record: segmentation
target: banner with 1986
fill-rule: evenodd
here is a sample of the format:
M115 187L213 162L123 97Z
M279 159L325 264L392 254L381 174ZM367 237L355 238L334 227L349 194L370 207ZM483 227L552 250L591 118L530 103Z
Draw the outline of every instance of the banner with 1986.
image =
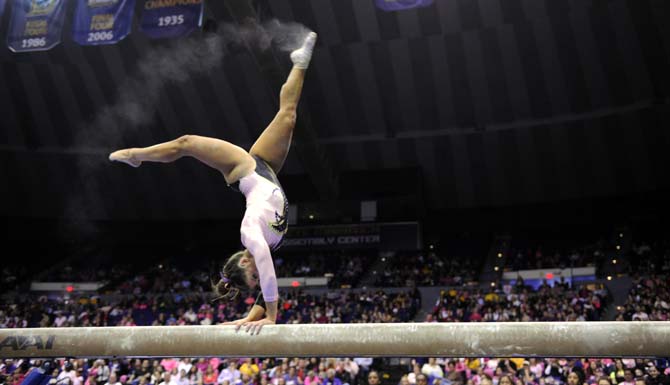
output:
M65 4L66 0L14 0L7 41L9 49L15 52L22 52L47 50L60 43L65 11Z
M141 30L148 36L152 38L163 38L185 36L201 26L204 5L202 0L145 0L141 18Z
M129 34L131 30L135 0L78 0L74 21L73 32L73 38L79 45L92 45L113 44L119 42Z

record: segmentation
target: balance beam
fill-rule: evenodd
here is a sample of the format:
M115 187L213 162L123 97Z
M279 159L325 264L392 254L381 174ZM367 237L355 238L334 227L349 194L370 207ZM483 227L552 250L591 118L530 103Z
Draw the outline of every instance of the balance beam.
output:
M234 326L181 326L111 327L0 329L0 358L99 357L362 357L628 357L667 357L670 353L670 322L502 322L498 323L397 323L375 324L310 324L265 326L259 335L250 335L242 330L235 332Z

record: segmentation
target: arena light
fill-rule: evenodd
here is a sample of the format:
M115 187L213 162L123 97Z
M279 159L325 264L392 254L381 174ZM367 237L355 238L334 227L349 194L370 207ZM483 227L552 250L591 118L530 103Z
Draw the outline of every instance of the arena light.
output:
M260 334L252 336L242 330L235 332L235 326L175 326L0 329L0 358L97 357L665 357L670 350L670 322L653 322L504 322L482 323L426 323L269 325L264 327Z

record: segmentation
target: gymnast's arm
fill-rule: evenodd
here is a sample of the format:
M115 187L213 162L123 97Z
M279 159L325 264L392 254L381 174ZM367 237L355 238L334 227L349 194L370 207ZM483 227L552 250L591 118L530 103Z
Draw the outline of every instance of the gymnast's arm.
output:
M275 324L277 316L278 288L276 276L272 259L270 249L261 232L262 225L259 220L248 220L244 218L241 230L241 241L254 258L259 278L259 282L265 303L265 318L257 321L251 327L252 334L254 326L258 326L257 332L260 332L260 328L265 324ZM248 326L247 330L251 329Z

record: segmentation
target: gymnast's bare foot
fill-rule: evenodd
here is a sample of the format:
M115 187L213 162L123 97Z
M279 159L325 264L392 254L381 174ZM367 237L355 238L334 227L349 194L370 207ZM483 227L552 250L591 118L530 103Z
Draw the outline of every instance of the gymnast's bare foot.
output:
M109 155L109 161L117 161L125 163L133 167L139 167L142 162L135 159L132 155L132 149L125 149L119 150L114 152Z

